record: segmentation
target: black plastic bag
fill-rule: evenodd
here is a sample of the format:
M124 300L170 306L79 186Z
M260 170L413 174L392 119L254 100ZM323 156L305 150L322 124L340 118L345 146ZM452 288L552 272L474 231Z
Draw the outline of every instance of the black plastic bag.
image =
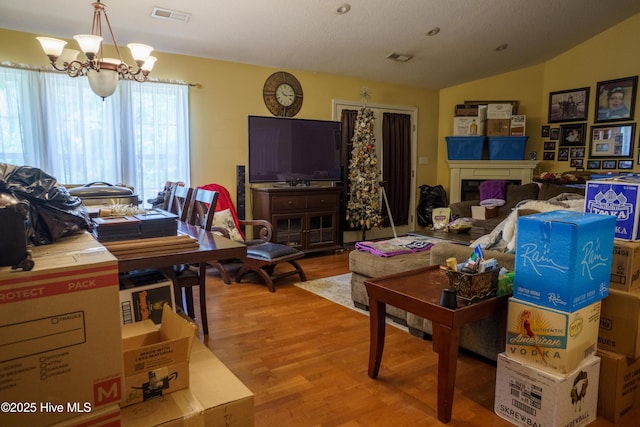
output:
M19 166L0 163L0 190L9 193L17 199L29 203L29 219L27 223L27 237L35 246L53 243L58 239L85 230L91 231L93 226L86 207L78 196L71 196L65 187L58 184L55 178L39 169L31 166Z
M417 209L417 214L418 224L421 226L430 226L433 224L432 217L432 213L434 208L448 207L446 191L442 185L431 186L427 185L420 185L420 197Z

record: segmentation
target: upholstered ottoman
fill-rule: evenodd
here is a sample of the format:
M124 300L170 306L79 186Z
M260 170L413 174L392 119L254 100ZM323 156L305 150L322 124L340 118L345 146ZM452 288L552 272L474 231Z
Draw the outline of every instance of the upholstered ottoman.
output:
M352 274L351 283L351 292L352 298L356 307L364 310L369 310L369 300L365 286L364 281L374 277L378 277L411 270L430 265L430 255L429 251L425 251L388 257L380 257L367 252L355 250L349 254L349 263ZM387 313L393 320L401 324L406 325L407 315L405 311L392 306L387 306Z

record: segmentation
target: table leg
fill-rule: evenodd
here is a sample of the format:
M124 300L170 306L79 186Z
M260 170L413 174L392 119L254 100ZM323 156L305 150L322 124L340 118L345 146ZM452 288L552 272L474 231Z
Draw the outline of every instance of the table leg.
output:
M386 327L385 316L386 318L386 304L369 298L370 310L370 346L368 374L371 378L376 378L379 372L380 365L384 346Z
M444 423L448 423L451 419L454 392L456 375L458 350L460 334L460 328L451 328L445 325L432 323L434 330L438 329L438 419Z

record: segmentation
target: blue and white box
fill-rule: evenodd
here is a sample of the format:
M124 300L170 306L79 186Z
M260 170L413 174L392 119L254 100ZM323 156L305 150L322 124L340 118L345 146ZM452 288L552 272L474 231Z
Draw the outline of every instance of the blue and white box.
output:
M593 213L612 216L616 218L615 238L627 240L640 240L640 230L638 226L638 207L640 204L640 177L634 176L621 176L623 177L608 178L588 181L586 184L585 199L585 212Z
M613 253L615 218L611 216L561 210L523 216L518 219L516 241L514 275L514 298L566 312L572 312L603 299L608 295Z

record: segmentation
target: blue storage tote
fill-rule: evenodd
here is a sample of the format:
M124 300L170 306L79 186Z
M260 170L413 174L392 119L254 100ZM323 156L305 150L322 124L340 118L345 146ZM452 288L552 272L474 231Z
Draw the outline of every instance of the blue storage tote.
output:
M447 146L448 160L481 160L482 158L483 149L485 138L484 136L447 136L446 138Z
M496 136L494 137L488 137L489 153L489 160L524 160L525 152L525 148L528 136Z

